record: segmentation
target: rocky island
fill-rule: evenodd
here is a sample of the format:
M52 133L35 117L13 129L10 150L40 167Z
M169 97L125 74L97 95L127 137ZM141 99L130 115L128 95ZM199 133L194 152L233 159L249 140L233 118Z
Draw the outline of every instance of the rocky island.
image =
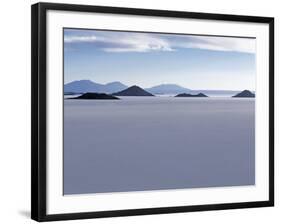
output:
M202 93L197 94L193 94L181 93L183 94L179 94L174 97L208 97L208 96Z
M83 99L92 100L90 99L97 100L109 100L111 99L118 100L119 98L109 94L102 93L98 93L88 92L89 93L85 93L77 97L69 98L70 99Z
M154 96L154 95L146 91L140 87L135 85L133 86L132 86L122 91L114 93L111 95L120 96Z
M255 96L255 94L254 94L248 90L245 90L241 92L233 96L233 97L242 98L254 98Z

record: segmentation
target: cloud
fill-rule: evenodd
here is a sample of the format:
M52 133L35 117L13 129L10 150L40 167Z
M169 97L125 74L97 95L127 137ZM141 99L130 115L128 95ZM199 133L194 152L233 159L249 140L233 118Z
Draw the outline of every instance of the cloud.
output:
M190 42L181 43L184 45L182 47L190 48L194 48L210 50L221 51L230 51L234 52L251 53L255 53L255 39L247 38L241 38L225 37L221 37L213 36L215 37L205 36L194 36Z
M83 42L92 42L96 41L97 38L95 36L91 35L92 36L65 36L64 38L64 42L67 43Z
M110 34L103 33L103 35L99 35L95 34L85 36L85 35L72 36L65 35L64 39L65 43L90 43L95 44L101 49L106 52L139 52L162 51L174 51L169 45L169 41L168 43L164 38L160 38L154 35L149 34L131 33L120 33L120 35L116 35L116 33L110 32Z
M206 36L184 35L159 34L145 33L120 32L108 31L92 31L80 32L76 31L74 32L67 32L64 37L65 43L75 44L76 43L89 43L105 52L145 52L168 51L176 51L183 48L198 49L217 51L226 51L248 53L255 53L255 39L247 38L220 37L216 36Z

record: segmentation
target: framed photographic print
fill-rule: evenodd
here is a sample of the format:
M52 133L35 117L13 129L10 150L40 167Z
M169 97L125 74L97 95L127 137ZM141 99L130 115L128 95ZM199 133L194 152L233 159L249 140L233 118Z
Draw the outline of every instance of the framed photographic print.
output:
M43 221L168 213L270 206L274 204L274 18L128 8L42 3L32 5L32 220Z

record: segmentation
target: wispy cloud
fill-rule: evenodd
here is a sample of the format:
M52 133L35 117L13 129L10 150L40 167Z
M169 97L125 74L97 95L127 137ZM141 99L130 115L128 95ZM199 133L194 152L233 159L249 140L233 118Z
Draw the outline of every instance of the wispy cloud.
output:
M102 31L88 31L80 32L77 30L74 32L66 32L64 38L65 43L90 43L95 45L99 49L105 52L142 52L165 51L176 51L183 48L200 49L218 51L227 51L249 53L255 53L255 39L245 38L221 37L182 35L161 34L143 33L122 32Z
M251 53L255 53L255 39L247 38L241 38L225 37L221 37L213 36L215 37L205 36L193 36L190 41L179 43L178 44L179 46L189 48L194 48L210 50L221 51L231 51L236 52Z
M89 36L66 36L68 35L64 36L64 42L67 43L83 42L95 42L97 38L95 38L97 37L93 35Z
M95 34L91 34L86 36L85 35L74 35L76 36L70 35L71 36L65 35L64 39L65 43L89 43L96 44L96 46L106 52L140 52L161 51L171 51L173 50L170 46L169 42L164 38L160 38L154 35L149 34L135 33L117 33L111 33L113 32L108 33L104 32L100 36L96 31Z

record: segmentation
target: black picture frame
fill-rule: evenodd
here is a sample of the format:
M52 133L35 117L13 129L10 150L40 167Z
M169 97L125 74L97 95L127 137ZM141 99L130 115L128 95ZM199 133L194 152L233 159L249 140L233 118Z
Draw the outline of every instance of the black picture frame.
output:
M268 17L262 17L218 14L158 10L129 8L95 6L67 4L43 3L32 4L31 22L32 28L31 34L32 40L31 56L32 62L31 67L32 87L31 91L32 99L31 111L32 142L31 158L32 162L31 167L31 218L37 221L50 221L109 217L139 215L186 212L246 208L274 206L274 18ZM47 10L57 10L81 12L95 12L116 14L164 17L185 18L212 20L263 23L269 25L269 134L269 200L265 201L203 205L189 206L166 207L109 211L61 214L56 214L48 215L46 212L46 175L46 129L47 125L46 102L46 15Z

